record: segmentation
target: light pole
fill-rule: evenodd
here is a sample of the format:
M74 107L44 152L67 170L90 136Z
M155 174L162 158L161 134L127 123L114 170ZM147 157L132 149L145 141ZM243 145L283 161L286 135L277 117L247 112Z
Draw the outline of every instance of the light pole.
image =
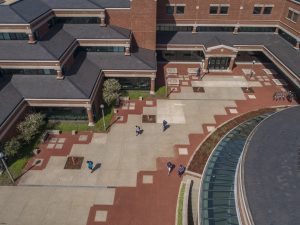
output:
M100 106L102 112L102 116L104 128L106 131L106 127L104 115L104 106L102 103Z
M256 62L254 59L252 62L252 65L250 77L251 79L252 75L254 75L254 66Z
M4 155L1 151L0 153L0 158L9 176L13 184L14 184L14 180L6 164L4 160Z

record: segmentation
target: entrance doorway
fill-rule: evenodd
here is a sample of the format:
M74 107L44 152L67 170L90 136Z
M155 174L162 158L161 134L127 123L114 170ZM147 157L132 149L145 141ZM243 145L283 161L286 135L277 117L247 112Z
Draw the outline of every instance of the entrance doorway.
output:
M209 59L209 63L208 68L212 70L227 70L229 66L231 58L229 57L210 57Z

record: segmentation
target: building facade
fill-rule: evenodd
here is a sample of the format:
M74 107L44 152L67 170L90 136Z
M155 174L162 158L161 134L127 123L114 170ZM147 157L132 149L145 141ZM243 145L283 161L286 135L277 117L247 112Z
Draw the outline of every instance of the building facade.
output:
M10 131L14 124L28 107L47 112L54 119L64 118L58 115L73 114L72 119L84 119L92 126L100 105L103 79L113 77L119 79L123 88L148 90L154 95L157 76L168 76L168 74L157 73L164 65L171 64L175 67L185 64L198 69L203 73L218 71L226 72L232 70L236 63L241 62L250 63L255 60L267 60L276 65L295 86L299 87L300 68L298 61L300 57L299 45L300 41L300 2L296 0L259 0L255 1L237 0L232 1L226 0L207 1L199 0L119 0L112 1L100 0L79 0L69 1L47 0L22 0L20 1L4 1L0 7L0 140Z

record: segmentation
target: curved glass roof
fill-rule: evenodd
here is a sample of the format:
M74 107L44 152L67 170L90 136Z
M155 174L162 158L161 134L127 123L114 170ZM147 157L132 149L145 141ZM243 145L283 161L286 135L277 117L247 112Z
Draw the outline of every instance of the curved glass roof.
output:
M202 225L239 225L235 205L234 192L234 182L237 165L245 143L247 138L253 129L265 118L271 114L265 114L246 121L238 126L227 134L218 145L212 154L205 169L202 180L201 199L200 205Z

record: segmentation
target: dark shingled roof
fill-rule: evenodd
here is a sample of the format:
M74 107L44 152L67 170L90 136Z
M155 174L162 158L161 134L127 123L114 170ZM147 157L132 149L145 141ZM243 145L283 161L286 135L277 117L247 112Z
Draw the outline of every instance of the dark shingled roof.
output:
M33 45L32 44L28 44L27 41L22 41L14 40L16 41L8 40L1 40L0 43L0 60L56 60L56 58L51 54L42 46L40 42L37 43Z
M78 39L129 39L130 37L130 30L118 27L112 26L102 27L98 25L100 24L64 24L63 27L64 30L74 37Z
M51 8L43 2L39 0L22 0L10 5L10 6L12 10L13 10L21 17L29 23L45 13L51 10Z
M156 70L156 58L155 51L148 50L144 49L139 49L139 52L134 53L130 56L124 56L124 52L88 52L86 57L100 68L104 70Z
M94 3L99 6L103 8L130 8L130 0L89 0L89 1Z
M10 82L11 77L9 76L2 76L0 74L0 121L0 125L4 124L3 123L8 117L11 113L16 107L23 99L23 97L17 90Z
M63 30L60 26L57 26L49 31L42 39L42 40L38 42L49 52L56 58L59 59L69 47L76 39L68 33Z
M299 192L300 188L300 141L299 137L300 129L299 123L300 119L300 106L290 108L273 115L261 123L254 134L247 149L244 167L244 182L246 194L250 209L255 225L292 225L299 224L300 218L299 208L300 202L300 196Z
M48 5L53 9L99 9L99 6L98 6L87 0L40 0L42 1Z
M3 24L27 24L27 22L14 11L8 6L0 6L0 23Z
M272 53L298 76L300 77L300 66L299 62L300 56L300 51L293 48L293 46L277 34L269 33L244 33L234 34L230 32L203 32L199 33L183 32L157 32L157 44L189 44L191 45L196 44L203 45L207 48L214 46L221 45L225 45L233 47L240 45L262 45L272 52Z

